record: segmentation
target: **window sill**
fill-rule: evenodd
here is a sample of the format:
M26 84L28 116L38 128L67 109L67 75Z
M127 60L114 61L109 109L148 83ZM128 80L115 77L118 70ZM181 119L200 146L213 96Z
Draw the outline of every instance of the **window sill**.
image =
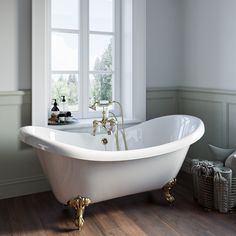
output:
M52 129L64 131L69 131L74 132L78 131L85 132L87 131L88 133L92 127L93 120L99 120L102 118L94 118L92 119L80 119L79 121L72 124L58 125L47 125L47 127ZM124 119L124 121L125 127L129 127L139 123L142 122L142 121L134 119L132 120L128 119ZM119 117L119 124L121 124L121 121Z

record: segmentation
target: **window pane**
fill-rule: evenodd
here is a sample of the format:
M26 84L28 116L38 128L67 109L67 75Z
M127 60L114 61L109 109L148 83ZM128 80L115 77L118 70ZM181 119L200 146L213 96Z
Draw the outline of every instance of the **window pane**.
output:
M90 0L89 3L90 7L89 8L89 14L90 30L93 31L97 31L112 32L113 30L113 5L114 0Z
M78 106L79 108L78 102L79 88L78 75L76 74L54 74L52 75L51 86L51 99L57 99L58 105L59 103L59 109L62 110L62 96L65 96L67 105L68 107L67 111L78 111Z
M51 20L52 28L74 29L79 29L79 0L50 0L52 1L51 6Z
M51 49L52 57L51 55L52 61L52 70L55 71L65 71L63 70L70 71L75 71L79 69L78 66L78 43L79 37L77 34L65 33L57 33L53 32L52 35L52 42Z
M112 71L113 67L112 62L113 64L112 53L113 49L112 44L112 36L104 35L97 35L91 34L90 37L90 43L89 48L90 46L90 52L89 65L90 71Z
M112 99L113 90L112 89L112 74L90 74L89 81L89 104L93 104L95 101L106 100L111 101Z

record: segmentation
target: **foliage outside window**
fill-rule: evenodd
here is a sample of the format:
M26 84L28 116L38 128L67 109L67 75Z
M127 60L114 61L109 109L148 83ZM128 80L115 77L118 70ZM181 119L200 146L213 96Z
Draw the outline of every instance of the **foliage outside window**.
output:
M96 101L105 100L111 101L112 99L112 74L102 73L104 74L95 74L92 80L91 79L90 90L90 104L92 104ZM96 58L94 69L94 71L112 71L112 43L111 41L103 54L101 58Z

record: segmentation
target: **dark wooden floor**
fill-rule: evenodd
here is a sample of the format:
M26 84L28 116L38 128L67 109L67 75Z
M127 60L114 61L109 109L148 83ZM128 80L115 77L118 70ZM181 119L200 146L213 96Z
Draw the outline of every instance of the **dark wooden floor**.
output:
M91 205L86 209L85 218L85 224L82 231L78 232L72 221L74 211L65 207L57 202L51 192L48 192L21 197L3 200L0 201L0 235L28 235L33 236L38 235L42 236L47 235L83 235L88 236L92 235L96 236L109 235L131 235L133 236L152 235L170 236L175 235L218 235L222 236L229 235L236 235L236 214L222 214L214 211L208 212L197 205L192 198L191 188L188 181L183 181L183 175L180 179L175 191L176 203L169 207L161 196L161 191L156 191L152 193L154 201L148 201L148 194L140 194L108 201Z

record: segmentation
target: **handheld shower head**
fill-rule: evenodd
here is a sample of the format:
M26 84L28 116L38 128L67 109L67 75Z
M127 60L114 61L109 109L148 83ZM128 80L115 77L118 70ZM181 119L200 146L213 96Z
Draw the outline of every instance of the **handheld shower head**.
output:
M95 102L90 106L88 107L91 109L95 111L96 111L98 102L97 101Z

